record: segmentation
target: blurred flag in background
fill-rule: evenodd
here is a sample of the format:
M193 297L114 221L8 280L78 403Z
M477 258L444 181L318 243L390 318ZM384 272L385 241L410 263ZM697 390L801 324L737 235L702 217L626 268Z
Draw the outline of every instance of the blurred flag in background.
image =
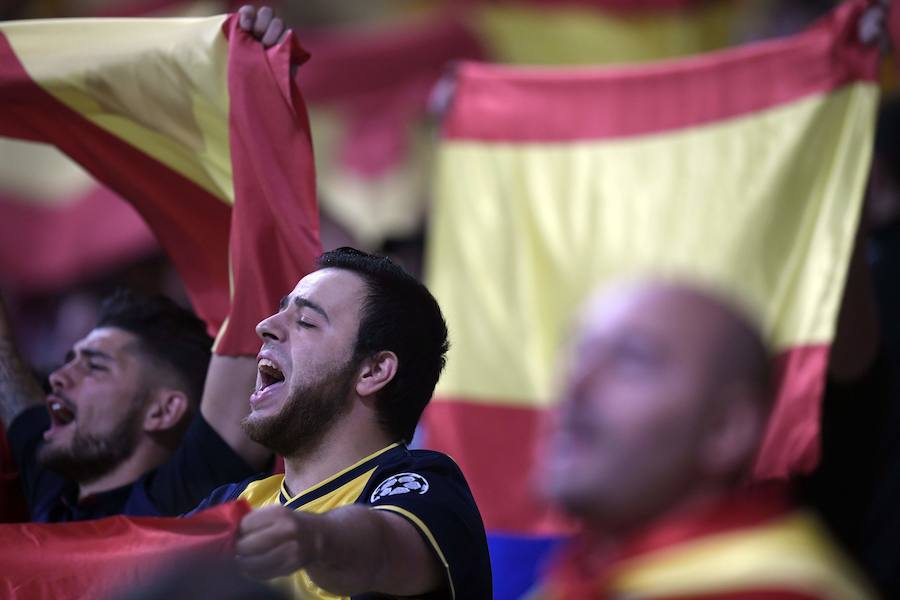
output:
M553 395L553 365L570 314L593 287L619 279L652 275L693 279L721 290L755 313L778 354L780 382L776 408L755 470L758 478L777 477L814 468L818 457L819 401L870 161L877 102L878 52L854 41L859 3L845 4L811 30L794 37L684 60L610 70L518 68L469 63L458 68L455 94L443 124L427 260L429 283L445 313L453 339L448 364L426 416L427 445L453 455L467 475L492 537L492 557L499 598L516 597L524 576L565 526L533 498L529 477L537 452L541 418Z
M133 209L57 149L47 145L0 138L0 285L24 294L54 292L115 270L158 251L158 246L150 231ZM105 0L94 2L33 2L23 5L23 17L50 16L188 16L223 12L226 6L225 2L181 0Z

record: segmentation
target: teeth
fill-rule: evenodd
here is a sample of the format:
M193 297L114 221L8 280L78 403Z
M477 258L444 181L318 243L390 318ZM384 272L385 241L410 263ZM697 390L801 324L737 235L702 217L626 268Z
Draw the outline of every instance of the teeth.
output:
M50 408L55 411L59 410L63 408L61 403L57 401L54 401L50 403Z
M275 363L268 359L264 358L259 360L258 365L260 367L266 367L275 370L279 370Z

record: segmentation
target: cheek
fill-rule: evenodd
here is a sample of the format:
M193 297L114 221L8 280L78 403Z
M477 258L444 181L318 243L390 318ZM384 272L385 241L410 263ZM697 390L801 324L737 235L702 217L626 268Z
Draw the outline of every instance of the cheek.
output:
M110 431L131 412L134 404L139 401L137 390L118 382L108 385L97 385L90 398L79 412L78 422L83 424L85 429L99 433Z

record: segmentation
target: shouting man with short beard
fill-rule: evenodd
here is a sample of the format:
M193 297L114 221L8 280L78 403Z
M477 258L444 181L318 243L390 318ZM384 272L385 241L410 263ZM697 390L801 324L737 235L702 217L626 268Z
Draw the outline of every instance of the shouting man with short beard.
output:
M236 544L239 565L251 576L267 579L275 578L298 598L406 596L481 600L491 598L490 566L482 521L463 475L453 461L441 453L406 448L444 366L448 332L437 303L425 287L391 261L346 247L322 254L316 271L303 278L283 301L277 312L256 327L261 340L256 391L249 398L250 412L242 424L249 438L284 456L285 474L228 485L214 492L199 508L242 498L257 508L242 520Z
M199 415L212 343L201 320L164 297L145 297L121 291L105 301L96 327L74 345L64 363L49 376L51 392L45 397L14 351L4 314L0 310L0 412L20 474L32 520L43 522L75 521L117 515L176 515L188 510L218 486L259 471L267 461L268 452L251 451L256 446L241 433L228 435L227 421L239 422L238 409L226 410L226 403L235 404L230 397L218 394L216 403L206 402L204 415Z

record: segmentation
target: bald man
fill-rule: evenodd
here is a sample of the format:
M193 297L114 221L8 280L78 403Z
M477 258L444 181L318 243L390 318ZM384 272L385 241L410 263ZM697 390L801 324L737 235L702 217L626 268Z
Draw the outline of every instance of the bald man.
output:
M768 352L755 327L741 312L710 293L686 285L644 283L592 298L582 315L575 344L569 351L563 393L548 441L548 452L539 478L543 493L582 525L582 533L564 550L536 598L621 598L788 599L869 598L869 591L811 516L793 509L785 496L773 490L751 492L740 489L763 435L772 400Z

